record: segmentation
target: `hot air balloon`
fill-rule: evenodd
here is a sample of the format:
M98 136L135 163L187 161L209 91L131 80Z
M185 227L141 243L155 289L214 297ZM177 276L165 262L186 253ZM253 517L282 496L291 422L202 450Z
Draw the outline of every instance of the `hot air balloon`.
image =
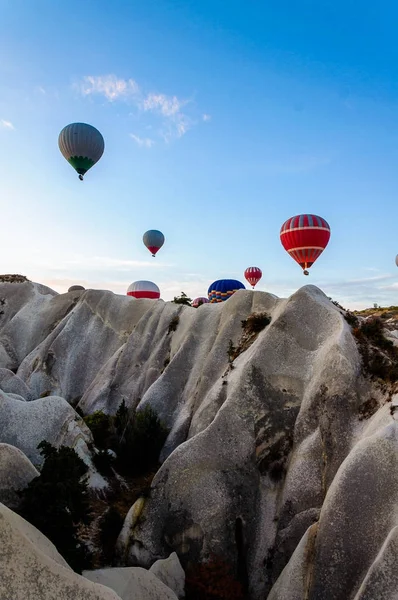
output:
M79 285L73 285L69 287L68 292L68 293L74 291L83 291L86 289L83 286Z
M65 159L69 162L79 175L79 179L82 180L85 173L95 164L99 161L104 151L104 140L102 134L94 127L88 124L82 123L72 123L63 128L59 135L58 142L59 148Z
M218 280L214 282L209 286L208 291L208 296L210 303L215 303L222 302L226 300L232 296L237 290L241 289L245 289L244 284L236 280L230 279L224 279L222 280Z
M202 304L210 303L207 297L196 297L192 302L192 306L196 308L197 308Z
M308 214L302 214L290 218L282 225L280 233L281 243L285 249L302 268L304 275L309 275L308 270L314 263L326 247L330 238L330 228L325 219L316 215Z
M133 282L129 287L127 291L127 295L137 298L157 299L160 298L160 291L157 285L150 281L143 280Z
M395 262L398 267L398 256L397 254L395 261Z
M159 249L163 246L165 239L163 233L157 230L150 230L145 232L143 236L143 242L144 244L152 254L154 258Z
M244 275L247 281L252 285L252 286L254 290L255 285L258 283L262 276L262 272L260 268L256 267L249 267L245 270Z

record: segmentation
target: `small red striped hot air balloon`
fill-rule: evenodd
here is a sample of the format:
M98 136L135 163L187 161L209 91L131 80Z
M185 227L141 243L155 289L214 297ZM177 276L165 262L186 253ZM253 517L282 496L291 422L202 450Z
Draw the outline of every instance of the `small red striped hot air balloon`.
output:
M289 218L282 226L280 232L281 243L285 249L296 262L302 267L304 275L309 275L308 269L311 267L326 247L329 241L331 233L329 224L321 217L311 214L303 214Z
M255 286L258 283L262 276L262 272L260 268L256 267L249 267L245 270L244 274L245 278L252 286L253 290Z

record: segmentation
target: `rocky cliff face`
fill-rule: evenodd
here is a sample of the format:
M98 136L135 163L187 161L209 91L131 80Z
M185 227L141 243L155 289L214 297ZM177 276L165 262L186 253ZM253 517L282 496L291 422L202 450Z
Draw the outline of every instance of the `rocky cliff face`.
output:
M0 321L0 369L0 387L7 402L34 405L45 400L52 420L46 435L66 439L67 403L87 414L99 409L114 414L123 399L132 410L152 406L170 431L161 455L162 464L153 481L149 498L140 500L140 510L130 510L118 546L121 565L148 566L175 551L184 567L215 553L233 564L251 599L297 600L394 598L394 561L397 557L397 425L390 409L394 385L365 377L358 345L342 312L316 286L304 286L287 300L266 293L241 290L224 303L193 308L160 301L138 300L96 290L78 291L60 295L35 283L0 283L0 299L4 299ZM19 436L0 426L0 441L20 448L34 462L34 457L21 429ZM70 446L89 435L75 413L73 426L68 424Z

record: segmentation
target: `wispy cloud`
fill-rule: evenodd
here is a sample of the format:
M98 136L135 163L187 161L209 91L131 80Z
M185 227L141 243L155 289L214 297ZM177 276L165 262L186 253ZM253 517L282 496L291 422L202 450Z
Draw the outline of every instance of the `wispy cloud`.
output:
M142 138L137 135L131 133L130 136L138 145L142 147L151 148L155 143L154 139L148 138Z
M12 122L8 121L4 119L0 119L0 128L10 130L14 130L15 128Z
M115 75L109 74L110 75L94 76L93 75L85 76L79 86L82 94L86 96L94 94L103 95L108 100L112 102L120 98L131 98L140 94L140 89L136 81L133 79L124 80L119 78Z
M193 103L191 99L182 99L174 95L167 95L163 93L145 90L133 78L127 79L120 78L113 74L96 76L87 75L75 85L83 96L100 95L110 102L122 101L126 102L137 110L139 115L151 115L161 119L161 126L158 132L159 136L168 142L176 138L182 138L197 122L182 109ZM210 115L203 115L202 120L209 120Z
M202 120L205 122L207 122L211 120L211 115L207 114L203 114L202 116Z

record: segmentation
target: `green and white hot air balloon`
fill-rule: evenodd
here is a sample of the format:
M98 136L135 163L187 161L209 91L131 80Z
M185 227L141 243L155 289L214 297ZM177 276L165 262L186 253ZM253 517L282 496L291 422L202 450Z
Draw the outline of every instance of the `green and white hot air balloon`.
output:
M73 123L64 127L59 135L58 141L59 149L64 157L79 174L79 179L82 180L85 173L95 164L99 161L104 151L104 140L102 134L94 127L88 124L82 123Z

